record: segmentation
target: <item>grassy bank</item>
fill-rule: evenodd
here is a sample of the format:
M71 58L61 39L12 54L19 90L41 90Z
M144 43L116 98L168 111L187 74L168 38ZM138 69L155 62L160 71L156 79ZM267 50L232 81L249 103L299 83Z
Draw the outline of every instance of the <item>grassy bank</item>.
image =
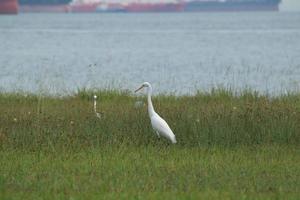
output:
M54 199L128 198L133 197L140 199L147 197L161 199L179 197L189 199L271 199L275 198L296 199L300 194L300 95L290 95L272 98L251 92L235 95L228 91L220 90L205 94L201 93L193 96L154 96L153 101L155 109L167 121L177 137L178 144L172 146L165 138L158 139L152 131L147 112L146 105L138 107L134 106L136 101L145 101L145 97L136 97L124 92L108 91L100 91L96 93L98 97L99 111L103 112L101 120L93 112L93 94L88 91L82 91L73 96L63 98L18 94L0 94L0 199L31 199L35 198Z
M99 112L103 112L103 118L98 120L93 111L93 94L89 92L79 92L76 96L60 98L36 96L26 96L18 94L0 94L0 117L1 148L10 149L40 150L42 148L72 148L76 150L87 147L101 147L105 145L132 145L136 146L155 145L165 145L169 143L163 139L158 140L152 130L147 112L146 99L142 97L136 97L120 92L98 92L98 106ZM247 93L237 96L225 91L214 91L209 94L200 94L193 96L157 96L152 99L156 110L167 121L179 140L177 146L194 147L212 146L216 145L229 147L240 145L278 144L289 145L300 145L300 94L274 98L270 98L252 93ZM136 101L144 101L145 105L137 108L134 106Z

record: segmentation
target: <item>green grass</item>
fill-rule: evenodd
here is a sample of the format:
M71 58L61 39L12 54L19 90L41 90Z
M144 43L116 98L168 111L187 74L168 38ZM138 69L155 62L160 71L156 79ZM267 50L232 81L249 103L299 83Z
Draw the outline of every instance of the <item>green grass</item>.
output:
M144 97L136 97L126 92L114 91L98 91L98 110L104 113L102 119L98 119L93 112L93 94L89 91L79 91L76 95L62 98L32 95L5 93L0 94L0 199L172 199L176 198L183 199L299 199L300 192L300 93L277 97L261 96L254 92L247 92L237 95L230 91L222 90L214 90L209 93L199 93L193 96L158 95L153 98L154 108L167 121L177 137L178 144L172 145L164 138L158 139L151 129L146 107L134 108L136 100L146 101Z

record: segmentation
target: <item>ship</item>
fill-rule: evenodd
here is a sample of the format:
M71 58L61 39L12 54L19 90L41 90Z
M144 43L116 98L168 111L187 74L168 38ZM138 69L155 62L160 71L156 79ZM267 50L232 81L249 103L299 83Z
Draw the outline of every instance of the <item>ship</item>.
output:
M197 12L220 11L278 11L281 0L19 0L19 8L20 12L91 12ZM0 1L17 1L15 0L0 0Z
M0 0L0 14L17 14L18 12L18 0Z
M96 12L130 12L128 13L135 12L178 12L183 11L183 4L179 2L177 1L179 0L149 0L143 1L129 0L125 1L119 0L109 1L101 0L94 4L96 8ZM81 12L79 11L85 12L84 5L91 5L91 3L86 3L84 4L76 3L80 0L74 0L70 7L70 10L76 12ZM86 1L88 0L83 0ZM74 6L77 5L76 7Z
M62 13L69 12L69 4L70 4L72 0L19 0L19 11L22 12L43 12L58 13Z
M184 11L187 12L192 12L211 11L278 11L279 9L279 5L281 2L281 0L190 0L192 1L187 1L184 6Z
M103 0L98 0L98 4L84 3L81 1L87 1L85 0L80 0L82 3L74 3L70 10L77 12L85 12L87 9L84 7L90 7L89 11L104 12L169 12L197 12L220 11L278 11L281 0L147 0L126 0L128 1L120 0L109 1Z
M128 12L182 12L184 9L184 5L182 2L176 1L170 1L164 2L161 1L157 2L134 2L126 5L125 10Z
M96 0L73 0L69 5L69 11L74 13L75 12L96 12L96 10L100 3L100 1Z
M119 2L115 3L111 3L101 2L97 5L96 10L96 12L114 12L112 13L121 12L127 12L126 6L127 5Z

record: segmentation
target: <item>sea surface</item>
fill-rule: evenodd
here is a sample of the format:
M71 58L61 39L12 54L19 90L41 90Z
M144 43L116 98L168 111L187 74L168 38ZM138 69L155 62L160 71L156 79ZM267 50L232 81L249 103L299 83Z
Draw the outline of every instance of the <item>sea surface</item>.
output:
M84 88L96 90L106 88L112 88L132 91L145 81L151 82L156 93L192 94L199 90L206 91L217 87L228 88L238 91L245 89L250 89L269 94L276 95L288 92L300 91L300 13L252 12L238 13L199 13L123 14L34 14L4 15L0 16L0 91L19 91L60 95L70 94Z

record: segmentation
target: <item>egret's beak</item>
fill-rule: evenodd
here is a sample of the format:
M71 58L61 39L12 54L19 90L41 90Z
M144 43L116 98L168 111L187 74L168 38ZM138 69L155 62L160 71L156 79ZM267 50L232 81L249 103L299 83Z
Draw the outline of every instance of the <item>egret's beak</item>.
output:
M135 92L137 92L143 88L144 86L142 84L142 86L135 90Z

